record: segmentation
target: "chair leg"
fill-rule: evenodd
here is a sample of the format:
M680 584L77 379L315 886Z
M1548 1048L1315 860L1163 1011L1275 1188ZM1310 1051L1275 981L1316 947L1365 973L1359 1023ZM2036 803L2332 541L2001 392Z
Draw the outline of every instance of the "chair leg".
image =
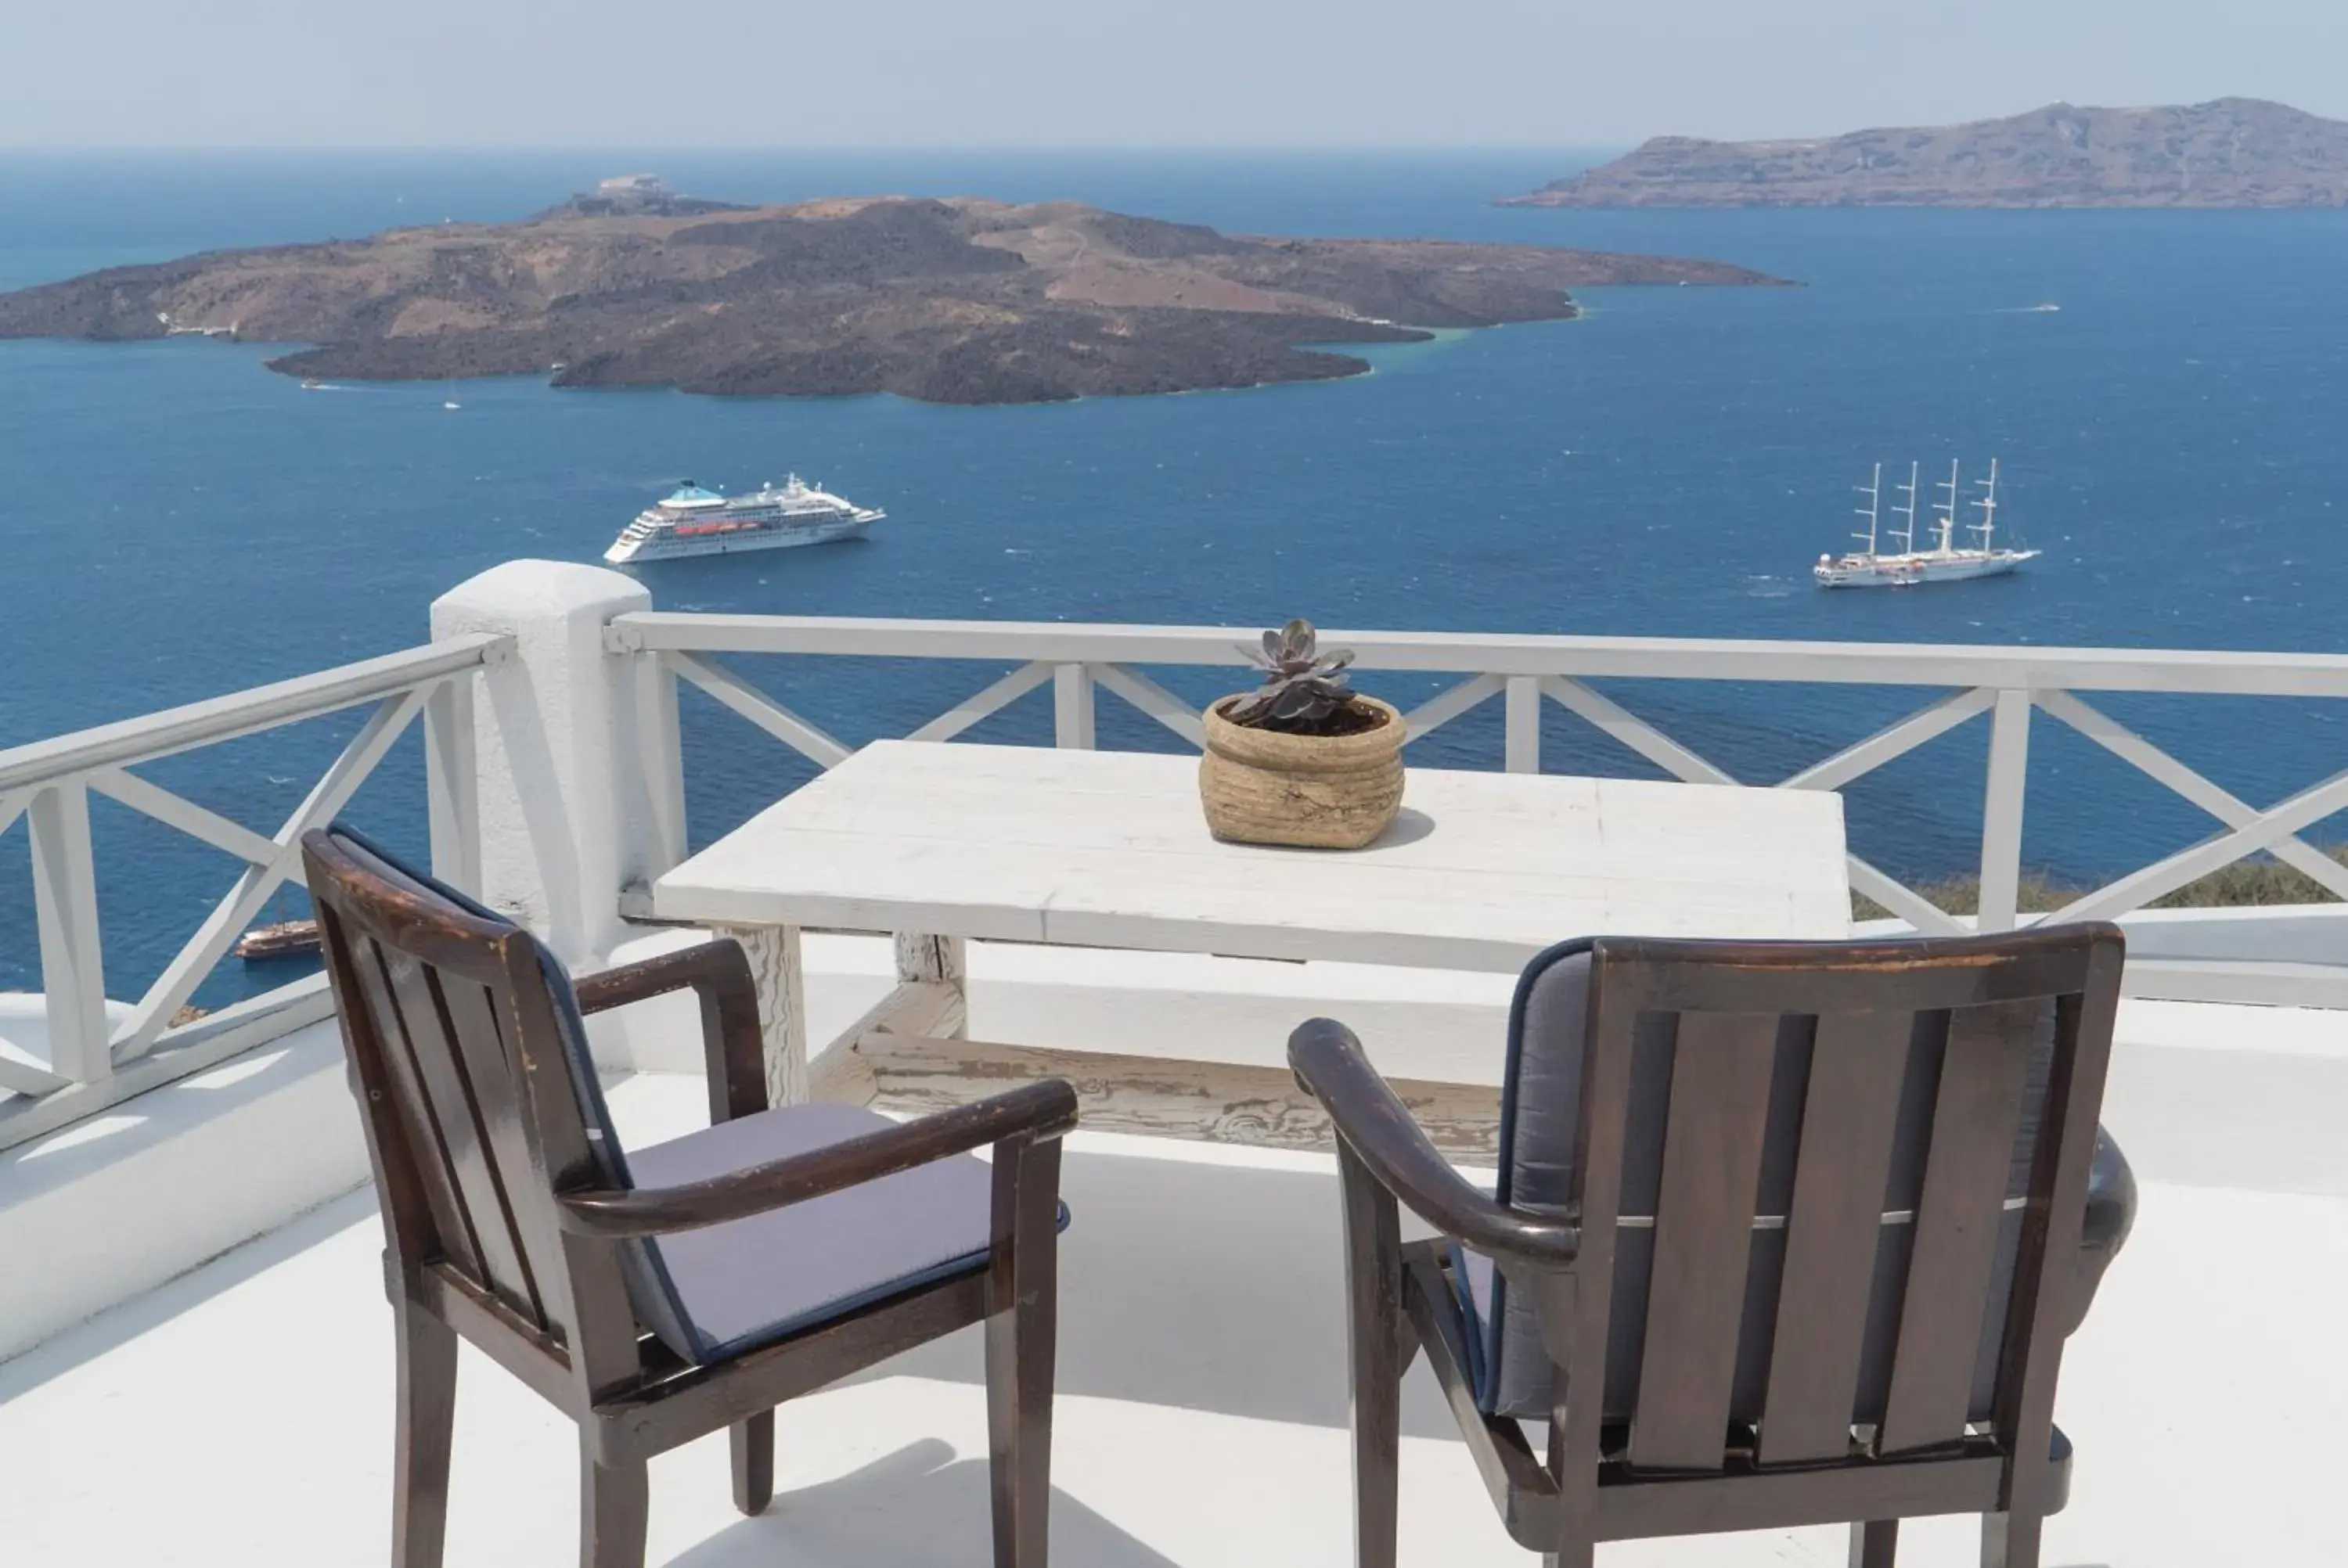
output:
M396 1418L392 1563L397 1568L440 1568L444 1547L458 1358L457 1335L448 1326L421 1309L402 1304L395 1307L396 1343Z
M984 1327L994 1568L1045 1568L1047 1547L1056 1331L1057 1214L1060 1142L1052 1138L1042 1142L1008 1141L995 1149L994 1254L990 1284L991 1311Z
M1849 1568L1894 1568L1899 1528L1898 1520L1855 1522L1850 1525Z
M605 1466L582 1449L581 1568L644 1568L648 1520L648 1473L643 1461Z
M1983 1568L2039 1568L2044 1519L2036 1513L2010 1512L1983 1514L1981 1562Z
M767 1508L773 1494L775 1417L771 1409L735 1424L728 1430L736 1506L744 1515L756 1516Z
M1400 1244L1395 1200L1341 1142L1339 1159L1346 1260L1347 1319L1354 1495L1354 1530L1356 1568L1395 1568L1397 1554L1400 1389L1403 1372Z

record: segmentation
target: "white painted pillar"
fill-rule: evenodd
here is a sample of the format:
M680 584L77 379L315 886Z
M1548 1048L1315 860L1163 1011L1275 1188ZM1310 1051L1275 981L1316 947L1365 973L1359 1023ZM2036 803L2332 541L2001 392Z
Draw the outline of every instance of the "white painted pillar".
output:
M648 590L625 575L585 565L527 559L506 562L458 585L432 604L431 623L435 638L485 630L514 638L514 655L485 670L475 710L479 897L533 929L577 973L600 968L628 931L618 912L621 890L665 868L666 832L649 777L665 777L676 768L675 729L661 714L638 722L644 694L633 656L606 652L603 630L614 615L650 608Z
M1054 668L1056 746L1060 749L1095 749L1095 691L1091 667L1082 663L1062 663Z

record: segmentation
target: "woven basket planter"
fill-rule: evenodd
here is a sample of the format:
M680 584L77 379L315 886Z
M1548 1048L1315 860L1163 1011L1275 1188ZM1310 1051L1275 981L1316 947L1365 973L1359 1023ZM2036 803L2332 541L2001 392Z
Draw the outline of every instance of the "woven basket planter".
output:
M1407 733L1403 715L1388 704L1358 695L1353 701L1382 713L1385 723L1360 733L1331 737L1286 734L1233 724L1220 713L1237 696L1211 703L1204 714L1205 750L1200 767L1200 795L1209 827L1217 839L1249 844L1330 848L1359 848L1372 842L1392 823L1399 808L1405 782L1401 749Z

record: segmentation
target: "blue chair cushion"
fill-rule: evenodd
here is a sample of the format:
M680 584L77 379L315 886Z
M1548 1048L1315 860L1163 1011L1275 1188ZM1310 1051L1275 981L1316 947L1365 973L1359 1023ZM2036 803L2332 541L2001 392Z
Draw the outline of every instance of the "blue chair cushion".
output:
M986 1267L991 1251L992 1172L987 1163L963 1153L748 1218L664 1236L657 1244L679 1298L685 1342L669 1347L695 1363L721 1359L784 1337L898 1293ZM713 1177L757 1163L810 1152L894 1125L889 1117L867 1108L813 1102L760 1112L638 1150L631 1159L638 1184L663 1186Z
M1536 958L1521 976L1512 1004L1501 1106L1496 1198L1504 1203L1560 1212L1572 1199L1592 942L1585 939L1560 944ZM1628 1420L1635 1410L1677 1026L1668 1015L1644 1015L1635 1024L1603 1392L1603 1419ZM1809 1051L1809 1020L1791 1015L1781 1023L1756 1206L1756 1217L1732 1398L1732 1420L1757 1420L1766 1389L1787 1236L1781 1220L1790 1207ZM1923 1014L1911 1040L1877 1254L1855 1419L1877 1419L1886 1398L1912 1231L1910 1220L1921 1194L1946 1029L1945 1015ZM1453 1247L1453 1276L1480 1409L1526 1420L1550 1418L1552 1368L1529 1301L1515 1298L1488 1259ZM1987 1416L2024 1218L2011 1204L2003 1219L1976 1370L1972 1413ZM2054 1020L2051 1004L2041 1019L2008 1186L2010 1199L2025 1194L2052 1065Z

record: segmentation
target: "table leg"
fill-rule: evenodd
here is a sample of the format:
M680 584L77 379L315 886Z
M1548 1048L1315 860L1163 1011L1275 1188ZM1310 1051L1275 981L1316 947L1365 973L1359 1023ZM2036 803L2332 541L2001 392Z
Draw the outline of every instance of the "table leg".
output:
M718 935L737 940L747 956L756 981L761 1020L768 1104L778 1107L806 1102L808 1097L804 985L800 932L796 927L716 927Z
M967 1039L966 948L963 938L898 932L893 938L897 970L901 983L944 983L952 988L959 1000L950 1016L934 1026L929 1032L939 1038Z

